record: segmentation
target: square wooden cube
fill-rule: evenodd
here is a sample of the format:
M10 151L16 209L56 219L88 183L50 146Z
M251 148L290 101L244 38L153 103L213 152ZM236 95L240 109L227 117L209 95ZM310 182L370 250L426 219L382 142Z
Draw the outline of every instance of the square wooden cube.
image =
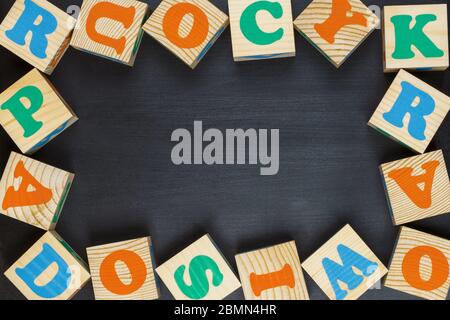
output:
M163 45L191 68L195 68L222 33L229 24L228 16L217 8L209 0L163 0L143 26L143 30Z
M307 8L295 19L294 24L297 31L301 34L331 62L336 67L340 67L343 63L369 35L379 24L379 18L363 3L358 0L313 0Z
M398 225L446 213L450 212L450 184L449 177L442 151L438 150L420 155L380 165L380 170L394 225Z
M312 278L330 299L335 300L356 300L374 285L387 273L387 269L351 227L350 225L346 225L302 264L303 268Z
M5 272L5 276L9 279L26 298L30 300L67 300L72 298L86 283L90 277L86 264L82 260L66 242L54 231L47 232L27 251Z
M55 228L74 178L74 174L65 171L43 163L12 151L0 182L0 198L1 208L0 213L45 230L51 230Z
M32 154L54 138L78 120L76 115L48 80L37 69L33 69L3 92L0 95L0 123L5 130L23 153L28 154Z
M292 17L291 0L262 1L252 0L228 0L230 19L231 36L234 61L242 61L275 58L292 57L296 54L294 34L292 22Z
M438 71L447 69L449 65L449 48L448 39L447 4L439 4L383 6L383 20L382 27L384 55L384 72L392 72L402 69L409 69L421 71Z
M249 252L239 254L235 256L244 294L246 300L309 300L309 297L300 262L296 246L295 241L291 241L285 243Z
M141 28L147 15L148 5L145 3L133 0L84 0L79 15L76 28L75 29L70 43L74 48L119 62L130 66L134 65L135 58L138 52L143 32Z
M68 47L73 30L75 26L76 20L55 6L51 2L44 0L16 0L13 6L3 21L0 26L0 45L1 45L38 69L47 74L51 74Z
M445 300L448 294L450 283L450 274L449 270L450 254L450 240L435 236L402 226L386 279L384 286L426 299L433 300Z
M86 248L92 280L95 297L96 300L151 300L159 298L159 290L156 283L154 271L155 262L153 256L151 238L149 237L135 239Z
M450 109L450 97L437 90L404 70L400 70L398 74L391 85L369 121L368 125L387 136L396 141L419 153L424 153Z
M156 270L158 275L167 287L176 300L219 300L223 299L241 286L239 281L209 235L207 234L202 237L161 265Z

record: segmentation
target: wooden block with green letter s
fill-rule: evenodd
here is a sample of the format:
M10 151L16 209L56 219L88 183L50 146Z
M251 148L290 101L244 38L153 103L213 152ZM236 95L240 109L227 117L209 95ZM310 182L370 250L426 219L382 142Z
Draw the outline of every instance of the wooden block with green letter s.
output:
M194 69L229 24L228 16L221 11L207 0L163 0L144 25L143 27L144 31L154 38L190 67Z
M65 52L69 45L71 35L75 25L76 20L55 6L51 2L44 0L17 0L3 21L0 26L0 44L44 73L51 74Z
M133 0L105 0L101 1L93 0L84 0L79 14L78 21L71 40L71 46L77 49L100 56L131 66L133 65L139 48L143 32L141 28L148 11L148 4Z
M33 69L3 92L0 95L0 123L22 152L26 154L31 154L39 149L79 119L48 80L37 69Z
M241 286L239 281L209 235L207 234L161 265L155 270L174 297L178 300L219 300L223 299Z
M383 33L384 60L384 72L392 72L402 69L408 69L420 71L438 71L447 69L449 65L449 42L448 37L447 4L406 5L384 6L383 11L383 21L382 25Z
M387 272L386 268L352 228L350 225L346 225L302 264L303 268L312 278L330 299L335 300L353 300L357 299L379 281Z
M230 23L233 55L234 61L240 61L288 57L295 56L295 42L292 21L292 17L291 0L262 1L256 0L228 0L230 19Z
M6 167L0 182L0 200L1 208L0 212L5 215L45 230L49 230L54 229L59 218L63 206L71 186L74 176L73 174L13 152L12 152L6 165Z

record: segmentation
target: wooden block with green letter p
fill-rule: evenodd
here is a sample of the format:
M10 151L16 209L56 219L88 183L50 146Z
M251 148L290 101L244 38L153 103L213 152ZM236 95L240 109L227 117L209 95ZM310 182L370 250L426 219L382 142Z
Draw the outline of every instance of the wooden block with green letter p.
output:
M419 153L423 153L426 149L439 128L450 109L450 97L437 90L404 70L400 70L398 74L391 85L369 121L368 125L380 132Z
M46 0L17 0L5 18L0 26L0 44L44 73L51 74L65 52L69 45L71 35L75 25L76 20Z
M277 0L273 1L259 0L228 0L233 55L234 61L242 61L264 59L290 57L295 56L295 42L292 21L292 17L291 0Z
M383 21L382 25L383 35L384 59L384 72L392 72L402 69L411 69L419 71L446 70L449 65L449 55L447 11L447 4L428 4L426 5L408 5L384 6L383 11Z
M100 56L131 66L133 66L140 44L143 32L141 28L148 11L148 4L133 0L84 0L79 15L77 25L74 31L70 45L77 49Z
M33 69L6 90L0 94L0 123L19 148L23 154L31 154L39 149L79 119L48 80L37 69Z
M240 287L239 281L209 235L207 234L196 241L167 261L155 270L174 297L178 300L220 300L224 298Z
M207 0L163 0L144 25L143 27L144 31L154 38L190 67L194 69L228 25L228 16L221 11Z
M5 215L45 230L49 230L54 229L59 218L63 206L71 186L74 176L73 174L13 152L12 152L7 163L6 167L0 182L0 200L1 208L0 212Z
M379 281L387 272L386 268L352 228L350 225L346 225L302 264L303 268L313 279L329 298L333 300L353 300L357 299Z

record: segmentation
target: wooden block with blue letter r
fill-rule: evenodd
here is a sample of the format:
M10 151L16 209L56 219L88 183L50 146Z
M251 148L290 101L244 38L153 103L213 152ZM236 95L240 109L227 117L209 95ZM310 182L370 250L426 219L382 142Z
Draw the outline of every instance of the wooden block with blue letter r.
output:
M223 299L241 286L239 281L209 235L208 234L193 243L157 268L156 272L174 297L178 300L219 300Z
M69 245L54 231L47 232L28 250L5 272L5 276L9 279L26 298L30 300L66 300L70 299L86 284L90 277L87 266Z
M404 70L400 70L390 87L369 121L368 125L391 138L419 153L424 153L450 109L450 97L446 95Z
M0 44L41 71L47 74L51 74L68 47L73 30L75 26L76 20L55 6L51 2L44 0L17 0L3 21L0 26Z
M359 236L351 227L350 225L346 225L302 264L303 268L312 278L329 298L333 300L355 300L376 284L387 272L386 268Z

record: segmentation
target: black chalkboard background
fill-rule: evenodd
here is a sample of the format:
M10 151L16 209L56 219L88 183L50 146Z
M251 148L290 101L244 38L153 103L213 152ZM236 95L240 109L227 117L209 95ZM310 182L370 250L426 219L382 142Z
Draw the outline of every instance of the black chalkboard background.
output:
M85 247L150 235L153 239L157 264L162 263L205 233L210 233L236 271L234 254L295 239L300 257L303 261L345 224L349 222L381 260L388 265L399 228L392 225L378 171L379 164L415 154L365 125L395 76L383 73L381 32L377 29L340 69L336 69L296 32L297 57L293 58L239 63L233 63L229 29L227 29L196 69L191 70L149 36L145 35L135 65L131 68L69 48L50 79L80 118L79 122L35 154L36 159L75 173L75 180L56 230L86 261ZM192 129L194 120L202 120L205 128L280 128L280 170L277 176L260 176L257 166L176 166L172 164L170 134L177 128ZM0 215L0 270L1 274L44 233L38 229ZM5 49L0 47L0 90L4 90L32 68ZM408 226L450 239L450 214L413 223ZM443 149L450 168L450 123L447 117L427 150ZM420 78L450 95L450 71L418 74ZM386 288L368 291L361 299L411 299L415 297ZM0 135L0 171L4 169L11 150L18 150L3 129ZM2 274L0 280L0 299L22 299L22 295ZM327 299L310 277L305 276L311 299ZM76 295L74 299L94 299L90 282ZM403 0L365 0L366 5L405 4ZM293 0L294 19L310 1ZM4 17L14 1L2 0L0 4L0 20ZM81 5L81 0L52 1L64 11L70 4ZM227 0L212 0L223 11L228 12ZM407 0L409 4L442 3L446 1ZM162 285L162 299L172 299L168 290ZM160 0L145 0L154 11ZM228 298L243 299L243 293L239 290Z

